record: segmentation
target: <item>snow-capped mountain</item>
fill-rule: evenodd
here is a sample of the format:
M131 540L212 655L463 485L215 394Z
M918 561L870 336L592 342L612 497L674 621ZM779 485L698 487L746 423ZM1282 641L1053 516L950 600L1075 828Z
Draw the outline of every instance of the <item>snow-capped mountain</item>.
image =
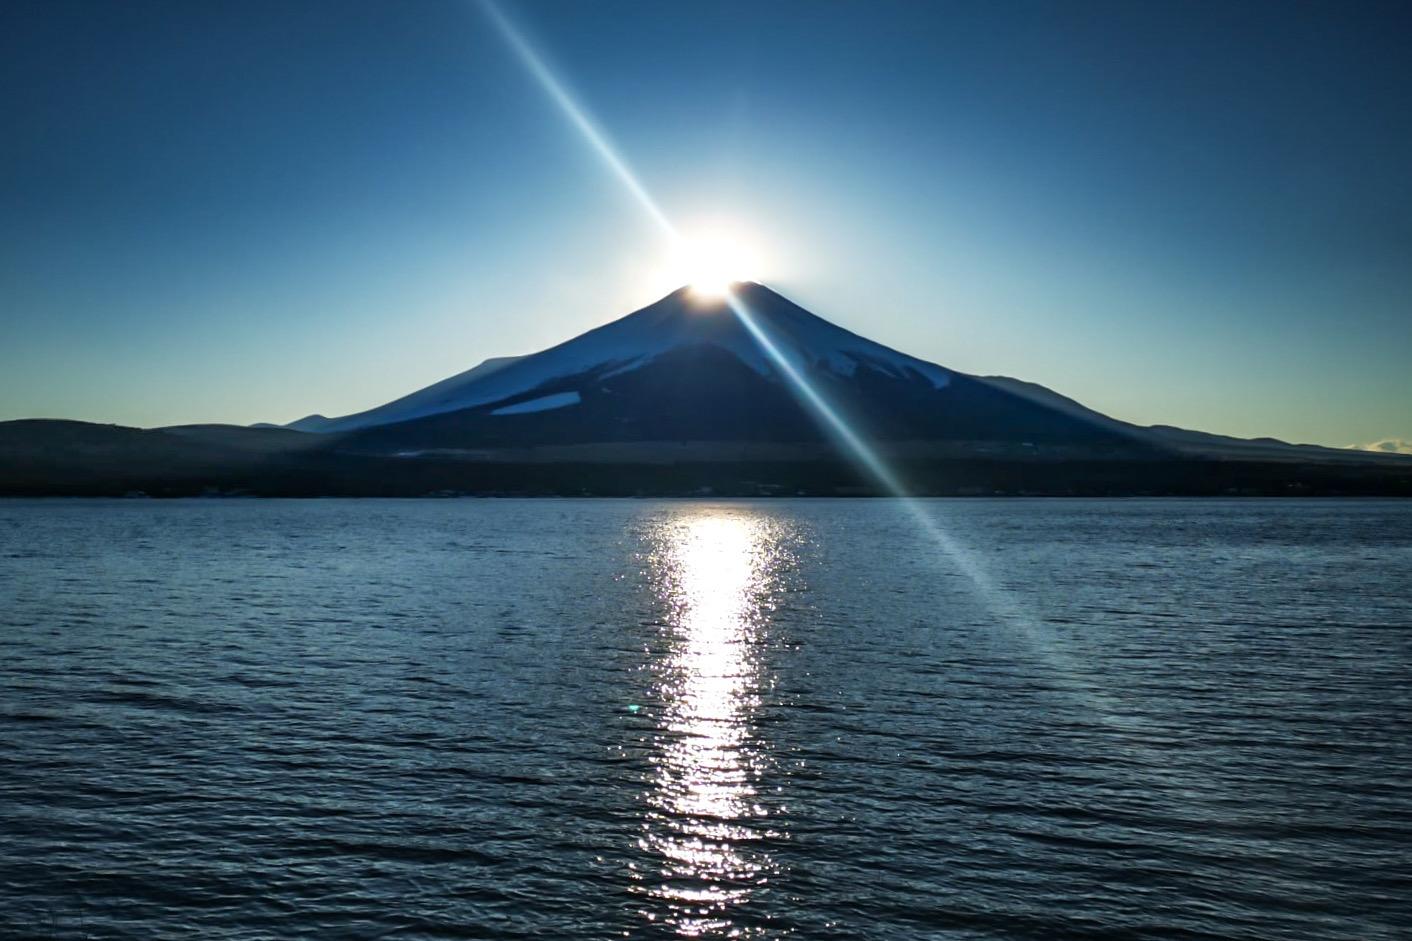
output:
M336 436L341 447L362 452L413 454L653 442L821 443L829 437L789 373L804 380L862 434L883 442L997 442L1009 446L1151 450L1126 427L901 353L828 322L759 283L742 282L732 288L740 307L749 313L751 327L723 300L705 300L684 287L647 307L534 355L493 360L375 409L339 418L308 417L289 427Z
M749 327L724 300L704 300L685 287L642 309L535 355L491 361L372 410L335 419L312 416L292 425L295 429L335 434L345 448L366 452L407 454L553 446L661 442L821 443L829 437L789 373L804 380L862 434L880 441L937 442L999 442L1008 445L1146 449L1118 422L1102 421L902 353L825 321L764 286L747 281L733 286L734 297L751 318Z
M476 367L371 410L334 419L313 415L287 426L301 431L342 432L501 403L492 413L505 415L567 407L581 402L583 391L576 385L589 385L648 366L665 355L708 345L724 351L762 377L780 380L780 368L722 301L698 299L684 287L649 306L535 355L490 359ZM896 378L924 379L937 389L945 387L953 375L950 371L883 346L821 319L758 283L740 283L734 291L794 367L851 378L860 368ZM578 380L538 400L525 400L525 395L561 385L567 380Z
M379 407L337 419L311 415L286 427L326 435L339 450L402 455L487 453L507 449L632 445L702 443L750 445L756 455L762 445L823 444L828 437L813 407L804 403L791 373L801 378L859 433L875 441L929 446L928 455L1048 456L1071 459L1197 454L1287 460L1297 448L1269 439L1247 441L1159 426L1144 428L1113 419L1043 387L1011 378L971 376L906 355L832 324L760 284L745 281L732 289L754 330L722 300L703 300L684 287L647 307L534 355L494 359Z

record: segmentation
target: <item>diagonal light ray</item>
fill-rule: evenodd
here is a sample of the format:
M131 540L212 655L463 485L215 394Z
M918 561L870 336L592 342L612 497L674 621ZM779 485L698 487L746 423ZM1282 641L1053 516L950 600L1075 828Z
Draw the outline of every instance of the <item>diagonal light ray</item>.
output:
M797 392L823 422L849 449L886 490L898 496L905 496L906 490L898 478L813 385L794 366L764 329L745 303L732 288L728 288L723 298L737 318L793 385Z
M493 0L480 0L481 8L517 56L560 111L564 114L653 221L674 244L680 240L679 233L606 136L595 124L584 107L579 104L521 32Z
M792 363L739 295L729 289L724 297L734 314L794 387L800 399L851 453L856 460L914 521L968 580L991 614L1011 630L1020 635L1032 651L1039 654L1059 673L1066 692L1094 710L1107 725L1131 728L1133 721L1117 716L1117 704L1099 688L1089 672L1053 643L1052 638L1006 589L996 583L974 552L949 534L914 496L910 495L904 483L875 449L843 419L840 413Z

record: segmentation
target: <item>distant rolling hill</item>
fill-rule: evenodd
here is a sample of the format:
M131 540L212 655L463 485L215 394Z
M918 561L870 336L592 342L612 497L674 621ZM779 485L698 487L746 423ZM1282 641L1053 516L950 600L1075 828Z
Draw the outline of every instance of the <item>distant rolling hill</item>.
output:
M912 490L921 493L1412 493L1412 459L1125 424L1035 384L1007 378L971 376L900 353L829 323L760 284L744 283L734 289L757 327L750 331L725 303L700 300L684 288L632 314L534 355L495 359L369 411L341 417L308 416L284 428L198 425L146 430L50 421L0 422L0 493L250 493L267 494L572 493L869 493L876 488L830 435L780 364L781 358L896 468Z

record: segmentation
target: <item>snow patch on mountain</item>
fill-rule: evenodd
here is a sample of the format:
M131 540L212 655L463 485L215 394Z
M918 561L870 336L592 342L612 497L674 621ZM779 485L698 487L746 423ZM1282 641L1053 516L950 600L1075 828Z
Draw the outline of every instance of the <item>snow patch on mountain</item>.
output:
M490 414L498 416L522 414L547 411L579 404L581 400L580 392L570 391L545 396L518 403L493 410Z
M1395 438L1390 438L1366 444L1353 445L1347 446L1351 449L1387 454L1395 454L1412 455L1412 441Z

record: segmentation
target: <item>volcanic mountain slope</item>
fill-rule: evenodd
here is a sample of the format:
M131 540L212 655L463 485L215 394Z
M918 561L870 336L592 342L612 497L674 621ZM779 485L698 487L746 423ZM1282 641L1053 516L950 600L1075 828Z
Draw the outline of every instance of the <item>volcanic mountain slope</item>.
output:
M526 394L573 385L591 387L592 383L647 367L663 355L708 347L721 349L762 377L778 379L778 367L722 301L699 299L684 287L649 306L534 355L489 360L472 369L369 411L325 421L317 430L340 432L476 407L521 402ZM947 385L952 372L889 349L829 323L757 283L736 284L736 295L746 304L777 345L794 362L848 376L861 367L929 379L935 389Z
M801 402L798 386L726 302L700 300L683 288L648 307L540 353L484 365L370 411L318 423L317 431L338 434L343 449L398 453L636 442L822 442L826 437L816 414ZM821 319L760 284L736 284L735 296L780 356L867 438L880 441L978 442L1149 451L1153 448L1120 423L1097 421L885 347Z

